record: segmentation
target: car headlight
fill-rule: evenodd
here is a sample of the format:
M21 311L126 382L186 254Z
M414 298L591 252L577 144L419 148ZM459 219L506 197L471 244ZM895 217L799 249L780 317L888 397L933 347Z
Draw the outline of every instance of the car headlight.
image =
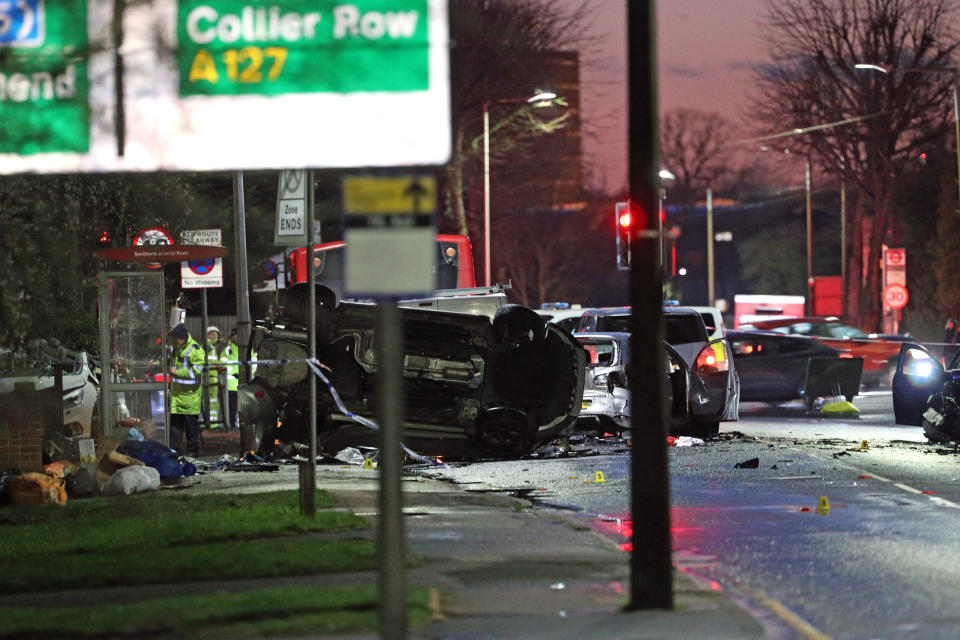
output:
M82 403L84 390L82 386L64 395L63 406L65 410L74 408L78 406Z
M593 379L593 385L596 387L606 387L608 382L608 374L604 373L606 374L602 374L596 375Z

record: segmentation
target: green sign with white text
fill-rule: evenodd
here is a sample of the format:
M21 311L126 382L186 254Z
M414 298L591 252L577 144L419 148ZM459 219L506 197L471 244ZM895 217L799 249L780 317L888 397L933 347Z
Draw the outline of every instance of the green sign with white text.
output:
M15 2L0 2L0 123L0 153L13 153L23 155L58 152L87 152L90 147L90 118L87 61L89 50L87 28L87 0L19 0Z
M426 91L429 87L429 50L427 0L238 0L178 0L177 24L179 91L181 97L204 95L276 95L314 93L397 92Z

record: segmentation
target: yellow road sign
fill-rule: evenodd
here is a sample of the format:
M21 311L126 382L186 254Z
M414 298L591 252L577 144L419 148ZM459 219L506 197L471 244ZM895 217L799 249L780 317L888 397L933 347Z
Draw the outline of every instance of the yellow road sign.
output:
M437 190L436 179L432 176L405 175L384 177L364 176L348 176L343 179L344 212L348 214L398 215L431 213L436 210L437 200Z

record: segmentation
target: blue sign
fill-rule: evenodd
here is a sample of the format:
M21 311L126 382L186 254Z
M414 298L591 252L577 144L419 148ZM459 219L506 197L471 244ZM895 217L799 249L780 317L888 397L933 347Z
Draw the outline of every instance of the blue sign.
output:
M34 47L42 45L44 40L44 0L19 0L15 1L0 2L0 45L23 47Z

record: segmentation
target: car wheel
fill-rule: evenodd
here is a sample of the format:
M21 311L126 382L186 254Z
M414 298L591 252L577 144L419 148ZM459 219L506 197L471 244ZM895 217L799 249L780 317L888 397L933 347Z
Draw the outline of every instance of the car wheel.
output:
M498 408L483 413L476 421L472 438L475 445L486 455L505 458L516 457L528 452L532 445L532 440L528 435L528 428L526 418L522 412L516 410L504 408Z
M521 305L505 305L496 311L492 323L495 335L500 344L506 344L533 341L543 337L545 322L539 314Z
M264 446L265 443L272 443L272 428L260 422L248 423L242 422L240 426L240 455L253 451L260 455L267 453Z

